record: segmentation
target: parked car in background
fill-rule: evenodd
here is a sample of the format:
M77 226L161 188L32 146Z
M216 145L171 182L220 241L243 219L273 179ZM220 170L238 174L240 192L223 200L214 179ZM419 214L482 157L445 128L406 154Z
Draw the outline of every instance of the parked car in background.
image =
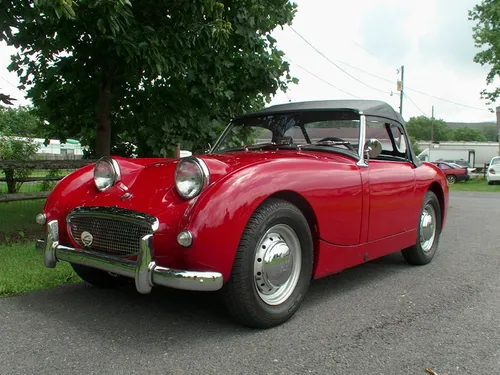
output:
M442 170L446 177L448 183L453 184L460 181L467 181L471 178L468 172L468 168L452 163L441 161L437 161L432 163L436 165L440 169Z
M491 160L487 169L486 178L487 180L489 185L491 185L496 183L500 183L500 156L496 156L491 159Z
M457 165L460 168L467 168L468 173L470 174L476 170L476 168L471 167L469 163L465 160L461 159L441 159L436 161L441 161L449 163L453 165Z
M445 176L435 165L421 162L412 150L402 117L389 105L380 101L347 100L291 103L271 107L233 119L207 154L187 156L181 159L104 157L94 164L81 168L60 181L52 191L36 221L45 227L47 236L37 244L43 250L45 266L52 268L59 262L69 262L80 278L97 287L110 288L132 281L139 293L147 294L156 286L206 292L217 291L230 314L239 322L250 327L267 328L281 324L293 316L305 298L311 280L327 276L399 250L409 264L422 265L431 262L436 252L448 211L448 187Z

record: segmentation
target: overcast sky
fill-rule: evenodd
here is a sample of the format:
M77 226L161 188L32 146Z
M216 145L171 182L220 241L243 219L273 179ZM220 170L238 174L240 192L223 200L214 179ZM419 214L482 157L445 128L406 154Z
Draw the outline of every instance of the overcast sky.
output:
M291 87L287 95L281 94L276 96L273 103L319 99L337 99L351 97L344 92L332 87L299 68L297 64L331 84L351 94L364 99L376 99L386 101L399 111L399 97L396 84L398 77L397 69L404 64L406 93L415 104L405 97L402 114L405 119L424 113L430 117L433 104L435 108L435 116L450 121L496 121L496 116L488 111L484 101L480 97L480 92L485 86L485 78L489 69L473 62L473 57L478 50L474 45L472 34L473 22L468 20L468 11L480 0L351 0L342 2L326 0L297 0L298 12L291 27L341 68L365 84L356 81L329 62L311 47L289 27L275 33L280 47L292 62L292 74L300 79L299 85ZM453 104L413 91L415 90L482 110L477 110ZM389 81L379 79L344 64L348 64Z
M425 113L429 117L434 104L436 117L451 121L496 121L495 115L487 110L485 101L480 98L480 92L485 86L485 78L489 69L473 62L476 51L472 37L472 22L468 20L468 12L480 0L351 0L343 1L321 0L296 0L298 11L292 26L296 33L289 26L274 33L280 47L291 61L292 74L300 80L299 85L292 85L287 94L279 93L274 99L272 104L303 100L359 98L384 100L399 111L399 97L396 84L399 75L397 71L403 64L405 68L405 91L408 98L404 98L403 115L405 119ZM0 48L0 88L18 99L20 104L26 104L22 93L15 88L18 82L16 74L8 72L6 68L10 61L9 55L13 50L2 44ZM329 62L303 40L301 36L314 46L341 69ZM443 98L466 106L449 103L431 96ZM317 76L317 78L300 68L296 64Z

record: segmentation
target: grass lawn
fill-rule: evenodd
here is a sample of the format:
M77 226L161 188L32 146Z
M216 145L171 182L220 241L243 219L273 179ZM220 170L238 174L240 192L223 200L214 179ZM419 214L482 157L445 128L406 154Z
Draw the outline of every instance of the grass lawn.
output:
M449 186L450 191L460 191L481 192L500 192L500 184L494 185L488 185L487 181L485 180L472 179L465 182L461 182L450 185Z
M4 203L0 203L0 246L25 239L30 239L30 240L43 237L42 227L35 222L35 217L43 208L45 200L35 200L31 201L13 202Z
M35 250L33 241L6 245L0 245L0 257L2 260L0 263L0 297L6 297L26 292L52 288L63 284L80 282L81 280L74 272L70 265L64 262L59 264L53 269L46 268L43 263L42 255L40 251Z

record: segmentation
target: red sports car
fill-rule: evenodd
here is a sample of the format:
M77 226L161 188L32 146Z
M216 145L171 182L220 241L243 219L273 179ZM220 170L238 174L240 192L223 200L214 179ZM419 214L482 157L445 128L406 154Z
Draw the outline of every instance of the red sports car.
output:
M138 292L148 294L155 285L197 291L218 291L230 314L243 325L261 328L271 327L287 321L298 309L306 295L311 279L324 277L399 250L409 264L424 265L433 260L445 222L448 205L448 186L444 174L434 165L419 161L411 148L402 117L387 104L379 101L351 100L345 101L317 101L277 105L233 119L208 153L177 159L133 159L118 157L106 157L67 176L53 189L36 221L46 227L47 237L37 244L43 249L45 266L53 268L60 261L69 262L83 280L97 287L113 287L132 280Z

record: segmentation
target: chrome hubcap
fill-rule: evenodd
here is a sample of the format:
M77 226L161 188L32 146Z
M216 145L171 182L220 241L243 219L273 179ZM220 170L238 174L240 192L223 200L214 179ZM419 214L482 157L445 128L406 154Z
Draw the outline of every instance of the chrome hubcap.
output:
M431 249L434 242L436 231L436 215L433 205L427 204L424 209L421 215L420 222L420 244L423 251L427 252Z
M254 283L259 296L266 304L273 305L279 305L288 299L294 290L299 278L301 266L301 248L299 239L293 229L287 225L283 224L278 224L269 229L261 239L257 246L254 262Z

